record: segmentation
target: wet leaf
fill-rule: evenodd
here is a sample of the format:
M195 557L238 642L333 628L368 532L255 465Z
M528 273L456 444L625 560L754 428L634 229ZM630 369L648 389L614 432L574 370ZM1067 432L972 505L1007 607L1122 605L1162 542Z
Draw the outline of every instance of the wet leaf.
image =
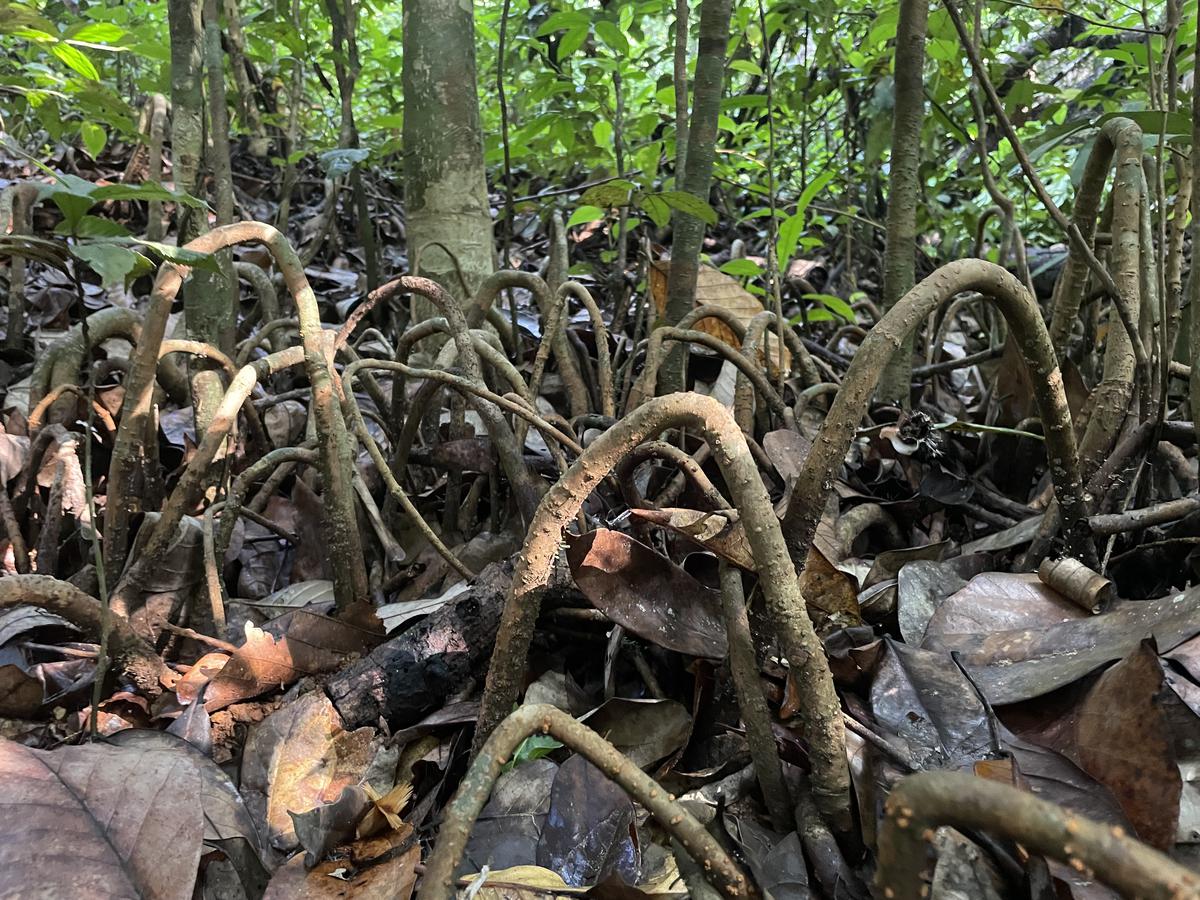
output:
M537 849L550 803L551 792L559 767L550 759L538 759L520 765L500 776L490 798L469 838L464 858L465 870L479 872L486 866L494 870L523 865L537 858Z
M1094 617L1076 610L1083 618L1035 628L981 634L947 634L925 639L928 649L958 650L974 681L993 704L1011 703L1048 693L1132 652L1147 635L1153 636L1159 648L1169 650L1200 632L1200 587L1154 600L1119 604L1113 611Z
M640 872L640 854L634 827L634 806L624 790L582 756L575 754L559 767L551 792L549 813L537 849L537 864L555 872L570 886L593 884L613 872L619 873L627 883L637 883Z
M662 647L690 655L719 659L726 655L727 644L718 595L698 582L681 568L643 544L619 532L599 528L569 543L567 556L576 584L593 605L629 631Z
M1041 581L1036 575L991 572L977 575L963 588L944 600L930 618L926 630L927 639L944 635L979 634L1055 625L1068 621L1085 618L1087 614Z

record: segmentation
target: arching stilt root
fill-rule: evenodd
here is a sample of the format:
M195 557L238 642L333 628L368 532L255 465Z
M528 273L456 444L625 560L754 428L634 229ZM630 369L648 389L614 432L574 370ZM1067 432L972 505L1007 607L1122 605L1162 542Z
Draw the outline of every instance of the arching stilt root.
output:
M929 865L928 844L939 826L975 830L1017 841L1030 852L1041 854L1093 875L1097 880L1127 897L1145 900L1194 900L1200 896L1200 876L1146 845L1126 835L1122 829L1085 819L1019 789L961 773L925 772L909 776L897 784L886 801L886 817L879 835L877 883L881 896L898 900L922 900L929 895Z
M599 735L554 706L539 704L519 708L496 727L476 756L445 813L435 848L429 859L419 895L420 900L446 900L455 896L454 875L472 829L503 767L524 739L536 733L547 733L584 756L646 808L666 831L702 866L710 883L726 897L745 898L755 894L752 883L722 847L691 814L628 758Z
M801 715L811 760L814 798L822 814L839 830L849 827L849 779L840 704L822 646L809 619L794 568L770 500L745 439L728 409L712 398L682 393L651 399L596 439L543 498L530 524L501 621L486 684L475 741L476 751L517 702L542 595L549 581L565 527L572 522L590 493L638 445L673 426L698 430L709 443L744 525L758 571L772 627L804 693Z

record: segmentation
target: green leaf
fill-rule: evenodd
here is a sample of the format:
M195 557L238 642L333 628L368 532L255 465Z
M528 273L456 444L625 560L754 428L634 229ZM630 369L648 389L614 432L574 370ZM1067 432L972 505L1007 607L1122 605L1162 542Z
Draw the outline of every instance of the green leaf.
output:
M600 207L618 207L627 205L630 201L630 192L636 187L630 182L622 178L599 185L595 185L584 192L580 199L580 203L587 206Z
M704 200L690 193L683 191L665 191L656 195L669 207L699 219L709 225L715 225L718 219L716 211Z
M856 323L856 316L849 303L837 296L817 293L819 294L804 294L803 299L816 301L833 313L841 317L851 324Z
M754 76L760 77L764 74L762 69L755 63L749 60L737 59L730 62L730 69Z
M214 272L219 272L220 268L215 255L170 245L132 237L132 242L150 249L168 261L178 264Z
M56 233L71 235L82 238L100 238L129 237L130 233L126 228L113 220L91 215L84 215L76 222L73 230L65 227L66 223L62 223L55 229Z
M58 42L49 46L50 52L66 65L80 75L91 81L99 81L99 73L92 61L79 49L65 42Z
M763 274L763 270L761 266L752 260L743 258L729 260L720 267L720 271L726 274L737 277L757 277Z
M566 227L570 228L578 225L593 222L605 218L606 214L606 210L596 206L584 205L577 208L566 223Z
M592 128L592 135L597 147L604 150L608 150L612 145L611 141L613 133L613 127L611 123L606 120L602 119L594 124Z
M72 255L88 264L101 278L104 287L124 284L126 276L132 272L137 264L139 254L127 248L110 243L90 242L72 246Z
M564 60L578 50L586 40L589 34L589 29L587 25L582 25L568 30L566 34L561 38L559 45L559 57L560 61Z
M660 194L645 194L639 198L638 205L646 212L657 227L665 227L670 221L671 209Z
M629 41L616 24L607 20L600 20L595 23L594 28L597 35L603 42L619 56L626 56L630 50Z
M589 24L589 18L584 12L568 10L556 12L550 15L535 34L539 37L550 35L558 31L581 27L586 29Z
M66 37L73 41L95 43L113 43L121 40L126 34L125 30L117 25L107 22L95 22L84 25L76 31L67 33Z
M834 173L833 169L828 169L807 185L797 201L796 211L779 226L776 248L776 256L782 269L791 260L805 226L807 207L813 199L833 177Z
M103 127L91 122L84 122L81 126L80 132L85 148L94 161L103 150L107 141L107 135Z
M502 772L508 771L523 763L543 758L564 745L549 735L538 735L526 737L517 748L512 757L502 768Z
M202 200L180 190L170 190L157 183L148 182L140 184L117 184L101 186L94 189L92 196L96 202L112 200L155 200L177 203L194 208L206 208L207 204Z

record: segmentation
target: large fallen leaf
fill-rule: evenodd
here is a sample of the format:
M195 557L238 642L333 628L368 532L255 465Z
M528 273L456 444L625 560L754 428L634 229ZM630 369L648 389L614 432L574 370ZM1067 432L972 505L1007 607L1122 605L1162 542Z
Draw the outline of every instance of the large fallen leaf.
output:
M61 617L34 606L17 606L5 611L0 617L0 648L21 634L43 627L56 627L77 631L76 627Z
M373 729L364 727L351 732L344 731L339 715L323 692L315 690L280 708L252 730L243 753L241 775L242 793L260 831L272 847L281 851L291 851L299 845L290 813L302 813L337 799L344 788L359 781L372 756Z
M738 567L751 572L757 571L752 552L744 528L735 511L708 512L683 508L664 508L660 509L629 509L633 517L668 529L692 541Z
M925 630L926 639L944 635L977 634L1052 626L1066 621L1087 618L1087 613L1044 583L1034 574L1014 574L989 571L972 578L966 586L941 602L929 620Z
M955 651L989 701L996 705L1017 702L1050 692L1132 652L1145 637L1152 636L1160 650L1170 650L1200 632L1200 588L1195 588L1155 600L1124 603L1104 614L1082 618L1034 628L983 634L947 634L926 637L925 645L928 649Z
M696 306L709 305L721 307L730 311L745 326L757 315L765 311L762 303L753 295L744 289L738 280L707 264L700 264L694 296ZM650 288L659 316L665 315L670 264L670 260L655 260L649 270ZM740 347L740 342L731 329L719 319L707 318L696 323L696 329L715 336L735 347ZM785 347L784 366L790 365L790 355ZM770 343L772 360L776 358L775 343Z
M41 752L4 740L0 744L0 897L26 896L108 898L152 897L164 900L190 900L203 846L204 822L201 804L201 777L195 765L182 753L157 749L117 747L96 743Z
M499 777L490 797L470 835L464 856L464 863L477 872L486 866L494 870L523 865L536 858L538 845L550 804L550 797L559 766L549 758L539 758L522 763Z
M887 651L879 662L870 695L872 713L881 726L903 738L924 768L938 768L951 764L960 765L985 758L992 752L992 739L986 710L962 672L948 655L921 650L885 639Z
M1162 668L1152 641L1141 641L1129 655L1099 676L1080 700L1059 717L1023 734L1028 739L1054 748L1111 791L1141 839L1165 851L1174 844L1179 813L1182 782L1174 751L1172 734L1161 698L1165 686Z
M674 700L643 700L614 697L580 719L628 756L638 766L646 768L671 755L685 744L691 733L692 719L686 707Z
M353 607L342 614L347 618L334 619L300 607L290 611L259 628L249 621L245 625L245 641L209 683L205 695L205 706L211 713L239 701L290 685L302 677L336 670L352 660L362 656L383 640L382 625L375 616L373 607L356 618Z
M689 655L720 659L727 654L727 638L721 617L719 596L672 562L645 545L621 533L598 528L570 542L567 549L567 558L577 585L593 605L629 631L662 647Z
M593 884L613 873L619 874L627 883L636 884L640 874L640 851L634 829L634 805L622 788L580 754L575 754L559 767L551 792L550 807L537 849L537 863L559 875L570 886Z
M154 751L175 754L195 767L200 777L200 805L204 821L203 839L206 847L223 852L233 864L250 896L260 893L267 881L267 874L262 861L262 848L260 836L244 800L227 773L186 738L169 733L145 729L128 729L111 736L109 743L130 752Z

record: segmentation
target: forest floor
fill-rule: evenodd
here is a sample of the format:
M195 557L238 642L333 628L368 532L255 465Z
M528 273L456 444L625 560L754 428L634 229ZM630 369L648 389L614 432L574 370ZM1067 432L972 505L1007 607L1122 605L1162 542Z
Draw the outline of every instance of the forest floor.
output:
M852 424L798 582L827 660L834 708L814 709L821 658L781 624L777 560L764 555L820 441L833 394L857 378L852 363L880 311L836 300L878 285L877 252L799 260L786 273L785 311L810 310L790 334L781 374L775 328L741 278L716 269L762 244L754 230L714 229L697 302L724 310L696 323L711 345L689 333L688 388L711 397L706 429L653 400L641 349L666 277L655 246L631 250L628 271L607 278L612 242L604 222L569 230L569 271L597 302L567 315L561 344L538 301L537 275L558 284L545 200L518 204L503 311L490 333L453 330L460 358L403 335L408 301L380 305L357 325L338 364L355 477L348 489L366 590L346 603L340 586L353 576L331 537L330 437L302 370L261 371L239 428L197 434L186 361L161 366L143 481L134 489L128 564L102 580L96 548L118 502L111 495L151 303L150 274L113 285L54 252L25 266L22 288L29 334L0 353L3 566L0 611L0 894L19 896L51 883L76 896L248 898L448 896L447 875L467 897L675 897L755 891L778 898L864 898L874 878L886 897L1112 896L1100 883L1145 885L1145 896L1195 896L1197 882L1124 834L1193 867L1200 865L1200 617L1197 476L1190 423L1130 427L1089 483L1091 567L1055 548L1031 564L1027 552L1056 506L1035 384L987 304L969 296L939 313L918 343L911 410L876 406ZM305 169L293 205L293 238L328 334L338 331L368 294L349 201L325 222L323 177ZM263 341L266 301L249 267L272 271L262 245L235 248L244 290L229 371L297 343L297 312L278 283L281 327ZM403 207L390 179L365 178L384 273L406 273ZM239 155L235 183L239 219L271 221L278 203L269 167ZM483 686L514 674L526 712L495 730L470 769L476 726L495 728ZM1102 344L1079 348L1063 368L1063 397L1078 422L1097 376ZM114 143L95 165L78 157L46 161L91 183L122 184L133 150ZM116 199L90 213L142 234L147 204ZM536 495L558 480L536 514L524 502L500 436L506 435ZM945 775L964 772L1063 808L1029 807ZM31 234L52 238L61 212L49 202L34 209ZM6 158L0 184L47 178L27 162ZM348 376L352 358L408 361L404 369ZM423 389L441 369L467 394ZM900 797L884 802L899 780L923 772ZM739 379L732 346L758 375ZM926 840L939 861L924 873Z

